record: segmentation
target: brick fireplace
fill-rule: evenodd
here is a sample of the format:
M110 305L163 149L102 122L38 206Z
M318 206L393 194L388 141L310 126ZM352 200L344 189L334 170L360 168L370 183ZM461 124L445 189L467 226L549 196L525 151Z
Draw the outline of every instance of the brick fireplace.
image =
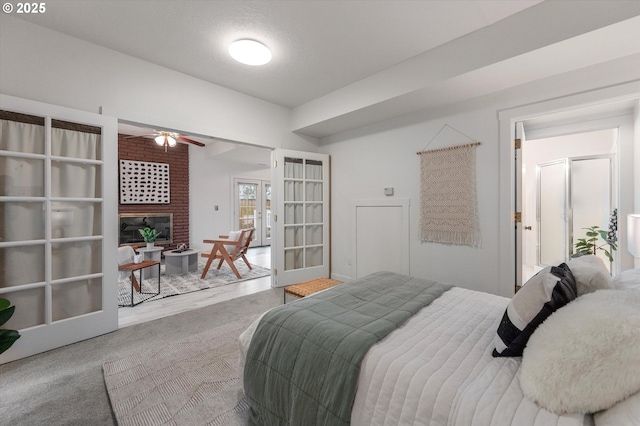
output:
M179 143L165 152L163 147L156 144L153 139L140 137L124 139L126 135L118 134L118 160L128 160L169 164L170 192L170 204L119 204L119 216L128 216L135 215L146 217L153 215L161 215L171 214L172 218L171 231L172 237L170 241L156 240L156 246L161 246L168 249L174 249L180 242L190 245L189 236L189 150L187 145Z

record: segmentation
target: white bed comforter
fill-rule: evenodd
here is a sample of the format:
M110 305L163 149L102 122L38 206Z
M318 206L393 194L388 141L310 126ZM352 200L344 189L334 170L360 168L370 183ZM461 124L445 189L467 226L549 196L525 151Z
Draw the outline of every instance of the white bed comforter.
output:
M491 354L495 332L510 299L484 293L458 288L452 288L370 349L363 361L351 421L354 426L400 425L515 426L571 426L594 425L592 416L574 415L558 416L540 408L523 396L519 381L520 358L494 358ZM241 338L241 354L245 353L255 327L251 328Z

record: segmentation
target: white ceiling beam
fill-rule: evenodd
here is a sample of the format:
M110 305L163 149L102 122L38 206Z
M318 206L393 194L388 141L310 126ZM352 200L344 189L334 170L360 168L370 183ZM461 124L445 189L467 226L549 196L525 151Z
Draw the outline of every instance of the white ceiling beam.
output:
M388 118L431 107L444 93L456 95L449 102L473 98L517 85L624 57L640 52L640 2L629 2L611 9L605 2L569 2L544 2L490 26L431 50L292 110L292 131L316 137L321 137L358 127Z

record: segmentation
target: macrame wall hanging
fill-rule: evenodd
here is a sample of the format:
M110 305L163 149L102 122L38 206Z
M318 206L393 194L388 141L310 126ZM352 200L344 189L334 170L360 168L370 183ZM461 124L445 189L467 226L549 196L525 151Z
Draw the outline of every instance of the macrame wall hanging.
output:
M479 231L477 209L477 196L475 174L475 151L480 142L472 143L431 150L424 150L417 153L420 157L420 217L421 241L463 245L477 246L479 242ZM429 142L427 146L433 142L445 128L451 129L472 141L472 139L452 127L445 124Z

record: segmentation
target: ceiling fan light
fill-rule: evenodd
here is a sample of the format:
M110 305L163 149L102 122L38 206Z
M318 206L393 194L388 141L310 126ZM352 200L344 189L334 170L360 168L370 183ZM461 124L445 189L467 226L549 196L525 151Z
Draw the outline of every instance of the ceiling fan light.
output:
M159 145L161 146L164 145L164 136L162 135L160 135L155 137L155 142Z
M237 61L247 65L257 66L266 64L271 61L272 57L271 51L263 44L254 40L244 39L233 42L229 47L229 54Z
M172 147L176 146L177 142L173 137L169 136L167 136L167 141L169 146Z

